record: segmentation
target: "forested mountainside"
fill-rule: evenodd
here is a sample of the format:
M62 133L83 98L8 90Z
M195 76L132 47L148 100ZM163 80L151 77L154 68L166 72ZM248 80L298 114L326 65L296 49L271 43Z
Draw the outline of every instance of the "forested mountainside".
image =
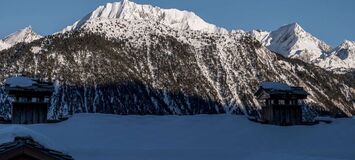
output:
M354 102L355 92L354 77L346 75L337 75L315 66L295 59L287 59L271 52L248 33L209 33L197 31L180 31L167 26L147 21L119 20L111 20L101 19L83 26L79 29L49 36L36 40L31 43L20 43L11 48L0 52L1 74L1 81L11 74L18 73L56 82L56 88L50 109L51 117L55 118L78 112L92 112L122 114L190 114L239 113L247 113L259 106L253 94L261 82L266 80L287 82L291 85L302 86L310 95L307 102L311 107L320 113L337 114L350 116L355 113ZM2 94L2 115L9 115L9 103Z

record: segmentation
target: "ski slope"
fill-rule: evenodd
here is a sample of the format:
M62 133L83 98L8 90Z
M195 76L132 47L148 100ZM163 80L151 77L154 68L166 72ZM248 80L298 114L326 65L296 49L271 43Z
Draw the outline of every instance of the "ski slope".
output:
M260 124L248 121L245 117L232 115L208 115L186 116L128 116L93 114L78 114L67 121L55 124L23 125L0 125L0 143L11 141L15 135L32 135L34 139L47 146L71 155L78 160L94 160L98 159L113 160L121 159L128 160L196 160L200 159L205 160L257 160L262 159L285 160L352 160L355 156L355 119L336 119L332 124L323 124L312 126L298 126L284 127Z

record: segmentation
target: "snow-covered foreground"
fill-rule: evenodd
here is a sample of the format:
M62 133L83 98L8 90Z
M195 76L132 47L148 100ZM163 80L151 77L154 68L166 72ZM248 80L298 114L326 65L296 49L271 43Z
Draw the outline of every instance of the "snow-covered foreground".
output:
M190 160L202 159L207 160L224 160L228 159L249 160L269 159L278 160L314 160L355 159L355 119L338 119L330 124L323 124L312 126L301 126L283 127L259 124L248 121L244 116L222 115L173 116L127 116L92 114L79 114L66 121L58 124L22 125L0 125L0 142L11 141L13 136L30 134L36 140L48 146L72 155L75 159L82 160L100 159L111 160L143 160L160 160L173 160L177 159Z

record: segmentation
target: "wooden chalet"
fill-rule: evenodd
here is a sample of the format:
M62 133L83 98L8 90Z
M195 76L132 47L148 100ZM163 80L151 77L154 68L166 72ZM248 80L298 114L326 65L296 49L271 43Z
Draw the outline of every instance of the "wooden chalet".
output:
M53 91L53 84L49 82L42 82L38 80L21 76L13 77L6 79L5 84L5 91L7 92L8 96L12 98L12 117L11 121L15 124L29 124L42 123L46 123L47 119L47 114L50 103L50 99L52 95Z
M303 100L307 98L308 93L301 87L293 87L283 83L275 82L263 82L260 86L258 90L256 91L255 95L261 106L258 117L260 121L267 123L279 125L297 125L302 124L302 105L304 104Z
M61 152L57 151L47 148L44 146L35 141L30 137L15 137L15 139L13 142L5 143L0 145L0 159L3 160L73 160L73 158L72 157Z

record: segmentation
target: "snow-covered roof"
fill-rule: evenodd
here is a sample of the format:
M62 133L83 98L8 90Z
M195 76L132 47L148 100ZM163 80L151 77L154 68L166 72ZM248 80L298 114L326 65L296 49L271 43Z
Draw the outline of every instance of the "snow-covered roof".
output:
M11 87L29 87L36 83L33 79L28 77L22 76L15 76L13 77L8 78L5 80L5 84L10 86Z
M264 90L267 94L272 95L286 95L284 94L291 95L297 95L301 97L306 98L306 96L309 94L301 87L297 87L289 86L288 84L279 82L275 82L265 81L267 82L262 82L259 88L254 95L260 98L264 99L265 97L262 96Z
M74 159L70 156L58 151L48 148L37 142L31 137L30 137L24 136L26 137L15 137L14 141L12 142L4 143L0 145L0 159L9 159L6 157L14 157L27 155L28 156L33 156L34 151L38 157L43 157L43 159L47 159L68 160L72 160Z
M277 90L284 91L288 91L292 90L290 86L287 84L279 82L262 82L261 87L265 89Z
M53 148L55 147L53 143L44 135L33 130L25 126L17 125L10 125L6 127L1 127L0 138L0 143L6 143L14 141L15 137L31 137L43 145L47 147Z
M5 90L9 93L13 91L33 91L38 92L49 93L53 92L54 87L53 84L54 83L42 81L28 77L24 76L12 76L14 77L10 77L5 80Z

